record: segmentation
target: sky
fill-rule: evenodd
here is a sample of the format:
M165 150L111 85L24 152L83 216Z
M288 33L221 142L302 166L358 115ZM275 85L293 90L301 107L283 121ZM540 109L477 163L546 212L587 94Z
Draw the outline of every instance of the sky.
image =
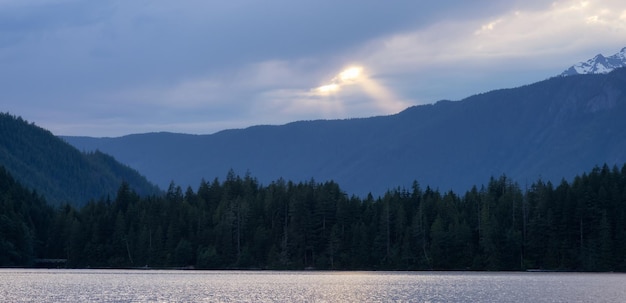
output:
M209 135L221 130L264 124L278 125L301 120L358 118L394 114L410 106L428 104L441 100L459 100L474 94L533 83L557 75L570 66L599 54L611 55L626 46L626 4L623 0L587 1L490 0L392 1L365 0L315 1L271 0L189 1L149 0L0 0L0 111L17 115L58 135L109 137L161 131Z

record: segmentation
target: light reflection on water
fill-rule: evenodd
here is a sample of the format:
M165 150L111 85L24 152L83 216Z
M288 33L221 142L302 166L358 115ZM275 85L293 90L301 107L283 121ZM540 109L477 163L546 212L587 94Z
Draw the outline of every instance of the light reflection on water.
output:
M626 295L626 274L552 273L487 273L465 272L326 272L308 271L304 272L278 271L173 271L151 270L48 270L26 269L0 269L0 299L4 302L624 302Z

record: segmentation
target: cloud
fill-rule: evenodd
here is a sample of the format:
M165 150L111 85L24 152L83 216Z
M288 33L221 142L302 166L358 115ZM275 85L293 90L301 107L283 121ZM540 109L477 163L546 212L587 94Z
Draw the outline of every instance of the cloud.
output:
M474 33L478 35L485 33L490 32L488 31L493 31L495 26L500 23L503 22L503 19L499 19L486 24L481 26L481 28Z
M411 103L401 100L385 86L366 72L362 66L349 66L341 71L326 84L322 85L311 90L309 95L324 98L350 98L350 96L342 93L345 87L358 87L360 93L365 93L366 97L360 96L358 98L370 99L372 101L371 105L374 105L370 111L370 115L379 114L391 114L396 113L406 108ZM333 102L344 104L345 100L338 99ZM343 104L342 108L346 107Z
M350 66L341 71L326 84L322 85L311 90L311 94L321 96L326 96L338 93L341 89L345 86L353 85L359 83L362 79L368 77L363 74L363 68L359 66Z
M161 124L171 131L175 130L196 133L211 133L219 130L221 126L237 127L248 126L259 123L285 123L293 121L294 116L308 118L339 117L335 114L328 116L331 110L323 110L324 105L310 98L305 89L315 79L314 74L306 72L313 63L309 60L296 60L290 61L271 60L244 66L224 72L212 73L180 80L174 83L151 83L141 86L133 86L128 89L84 95L80 97L85 100L82 111L86 113L94 112L99 113L91 118L94 122L107 117L119 117L117 124L108 123L111 128L105 131L112 131L113 127L120 128L124 121L143 121L142 127ZM308 102L314 111L298 109L297 103ZM190 129L197 126L204 131ZM176 120L181 121L177 126Z
M296 2L286 0L209 2L198 0L181 3L161 0L153 1L28 1L0 0L0 96L7 109L47 126L54 126L53 132L65 134L118 135L141 131L181 130L194 133L212 133L223 127L241 127L262 123L277 124L304 119L359 117L393 113L413 104L429 103L442 99L457 99L488 90L531 83L559 73L569 65L601 52L610 54L625 46L626 5L617 0L595 1L506 1L484 0L477 2L445 0L430 3L415 1L396 1L393 5L375 0L338 2L328 0ZM361 66L363 76L349 81L342 80L340 73L349 66ZM314 89L324 86L326 91L322 94Z
M335 96L330 96L324 97L299 89L275 89L260 94L255 111L265 119L265 123L276 124L272 121L290 122L289 119L294 117L298 120L324 119L340 118L344 117L346 108L343 103Z
M611 6L605 6L603 2L560 1L553 4L547 11L522 11L518 10L500 15L494 20L486 23L482 20L446 21L435 24L428 28L397 35L372 42L380 45L368 58L381 67L390 66L396 69L403 66L409 70L417 67L437 65L452 62L485 62L500 59L531 57L541 53L563 54L563 50L571 49L592 39L596 40L613 41L618 38L623 39L612 44L623 43L625 24L618 13L611 13L613 8L624 7L624 4L613 1ZM384 64L391 59L393 64Z
M599 52L615 52L621 48L626 40L625 20L621 17L626 5L619 1L558 1L544 9L516 9L477 19L443 20L426 27L373 40L353 53L359 53L360 62L375 69L396 84L395 90L408 95L415 94L417 102L431 102L446 98L458 98L488 90L525 84L555 75L570 65ZM442 86L436 94L428 93L436 86ZM412 80L403 83L405 77Z

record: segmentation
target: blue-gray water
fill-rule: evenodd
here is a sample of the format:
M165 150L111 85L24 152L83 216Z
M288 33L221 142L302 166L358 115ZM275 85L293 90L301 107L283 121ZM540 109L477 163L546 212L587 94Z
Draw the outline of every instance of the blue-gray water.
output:
M0 269L0 298L2 302L626 302L626 274L554 273L484 273L462 272L290 272L268 271L169 271L147 270L56 270Z

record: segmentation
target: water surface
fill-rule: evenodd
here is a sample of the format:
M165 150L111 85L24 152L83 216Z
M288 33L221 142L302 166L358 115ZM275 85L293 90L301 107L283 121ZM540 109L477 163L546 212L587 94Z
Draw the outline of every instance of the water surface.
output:
M50 270L28 269L0 269L0 296L3 302L626 302L626 274L554 273L499 273L467 272L327 272L307 271L303 272L261 271L173 271L151 270Z

